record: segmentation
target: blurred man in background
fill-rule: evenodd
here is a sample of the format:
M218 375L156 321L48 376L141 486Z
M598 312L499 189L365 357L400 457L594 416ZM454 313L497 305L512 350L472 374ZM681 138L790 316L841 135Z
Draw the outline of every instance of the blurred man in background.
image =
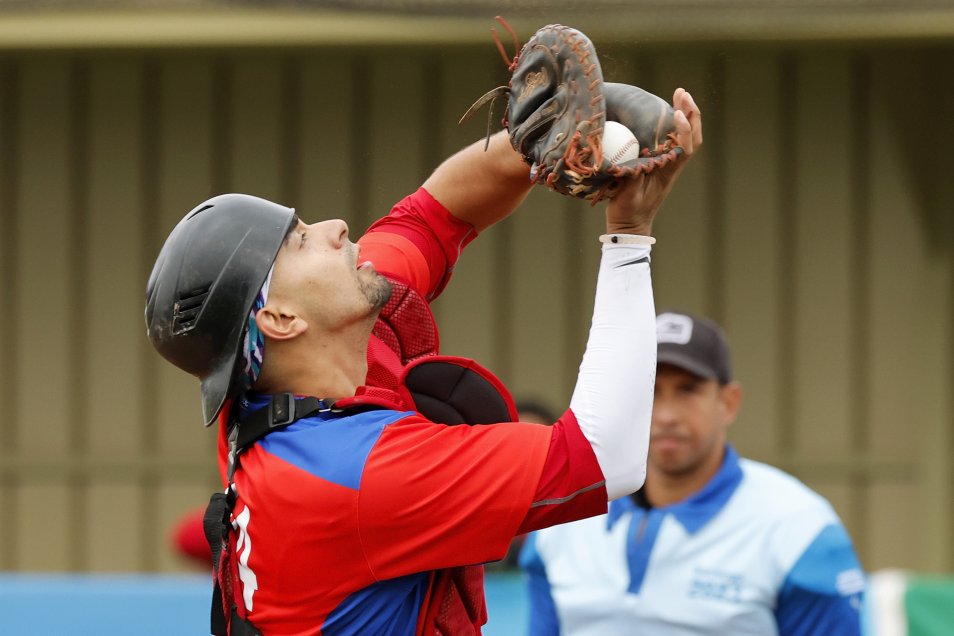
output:
M644 488L610 503L608 514L535 532L527 539L519 560L530 580L531 635L711 634L721 636L854 636L860 634L859 608L865 580L849 536L829 503L790 475L768 465L741 458L727 441L727 431L741 407L742 389L732 376L728 346L721 329L708 319L681 313L661 313L657 319L658 357L648 470Z

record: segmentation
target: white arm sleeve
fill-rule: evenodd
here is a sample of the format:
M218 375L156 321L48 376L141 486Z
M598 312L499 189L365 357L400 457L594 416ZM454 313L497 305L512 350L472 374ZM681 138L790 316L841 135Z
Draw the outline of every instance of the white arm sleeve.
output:
M570 406L584 435L592 446L604 477L608 497L611 501L641 488L645 478L656 369L656 327L649 261L650 247L646 245L607 244L603 244L591 329Z

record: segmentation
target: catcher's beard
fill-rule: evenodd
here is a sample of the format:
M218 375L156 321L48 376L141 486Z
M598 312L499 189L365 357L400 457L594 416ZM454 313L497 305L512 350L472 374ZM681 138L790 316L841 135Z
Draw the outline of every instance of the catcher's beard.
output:
M361 290L371 306L372 312L376 315L389 301L392 294L392 287L389 281L381 275L377 273L368 280L362 281Z

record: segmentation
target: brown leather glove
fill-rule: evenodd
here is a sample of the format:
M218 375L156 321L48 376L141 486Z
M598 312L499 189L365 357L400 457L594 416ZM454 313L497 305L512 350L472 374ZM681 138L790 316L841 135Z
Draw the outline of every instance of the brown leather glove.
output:
M478 108L502 95L508 95L508 107L503 123L509 132L511 144L530 166L530 178L562 193L594 202L613 195L622 179L651 170L674 159L679 151L671 137L674 130L672 107L654 95L631 85L603 83L602 72L593 43L581 31L555 23L539 29L509 65L512 75L509 85L492 90L479 99L462 119L466 119ZM627 125L639 141L641 158L615 165L602 155L603 126L607 119Z

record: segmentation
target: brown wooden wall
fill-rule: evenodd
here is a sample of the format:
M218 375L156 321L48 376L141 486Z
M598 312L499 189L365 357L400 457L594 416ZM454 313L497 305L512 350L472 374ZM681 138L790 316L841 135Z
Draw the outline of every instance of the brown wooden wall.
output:
M169 526L185 510L203 505L215 485L214 433L201 427L197 383L154 355L143 334L143 287L162 240L186 210L215 193L240 190L295 206L306 221L342 216L357 232L421 182L444 156L483 134L480 118L459 129L455 121L476 97L507 79L498 53L491 45L438 49L392 48L357 53L348 49L1 53L0 58L0 333L4 343L0 389L0 570L170 571L185 567L167 548ZM705 144L658 221L654 265L657 305L707 313L726 326L746 398L732 438L743 454L780 464L829 497L849 526L867 568L954 569L954 475L949 457L954 453L954 327L952 122L954 46L821 45L654 46L599 43L607 79L637 83L668 97L679 84L691 90L705 113ZM499 373L517 395L533 395L562 410L568 402L590 318L601 211L540 190L518 214L490 231L465 253L451 286L436 305L444 352L474 357Z

